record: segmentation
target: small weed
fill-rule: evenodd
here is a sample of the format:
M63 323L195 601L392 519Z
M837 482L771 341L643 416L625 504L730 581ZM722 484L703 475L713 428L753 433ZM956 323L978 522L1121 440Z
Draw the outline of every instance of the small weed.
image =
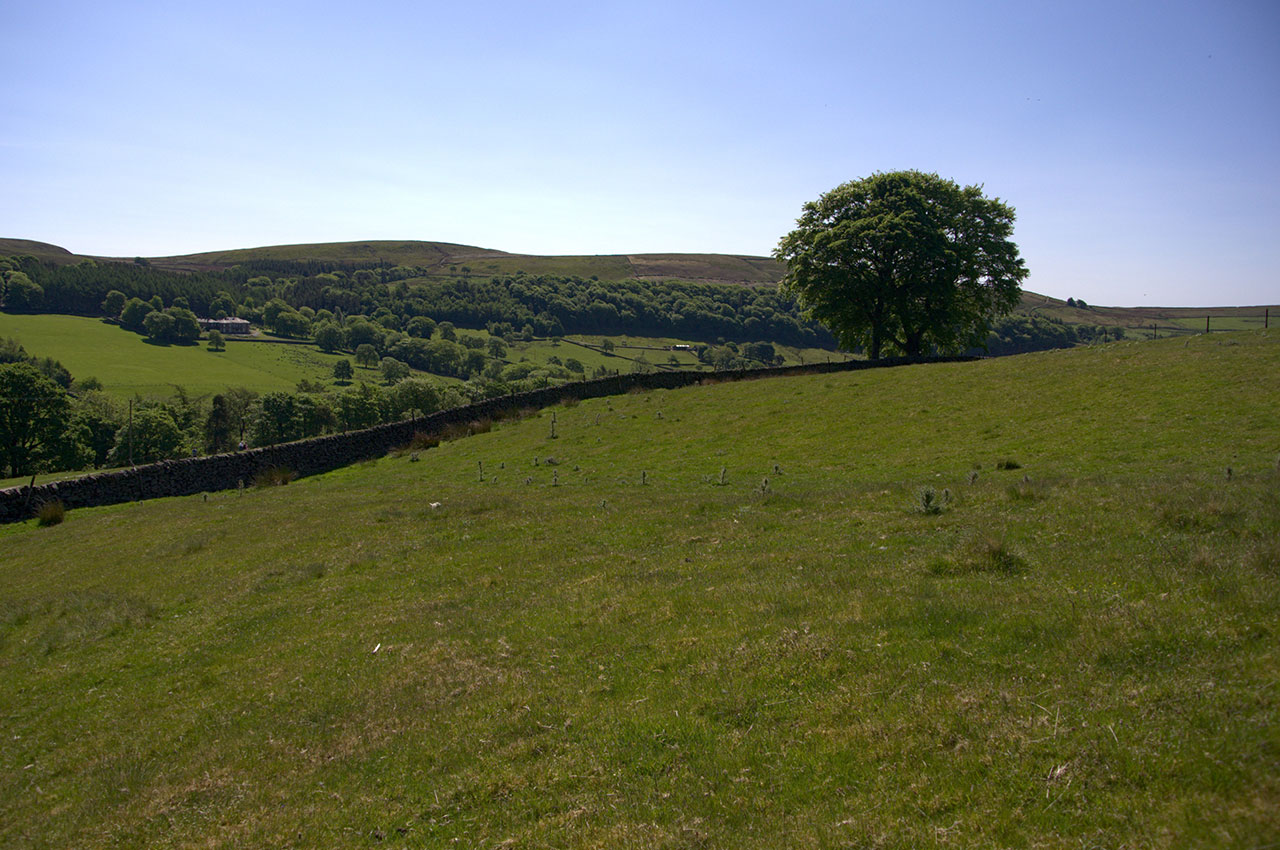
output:
M275 567L264 572L254 586L254 590L261 592L274 590L287 586L323 578L327 574L327 569L323 563L314 562L307 564L298 564Z
M452 423L444 427L440 434L440 439L444 441L451 441L482 433L488 433L492 427L492 420L485 418L465 423Z
M1001 538L993 536L980 536L967 541L954 556L939 556L930 561L926 568L934 575L958 575L983 572L1011 575L1023 572L1027 567L1026 561L1006 544Z
M1024 571L1027 565L1024 559L1006 544L1002 538L991 536L984 536L970 541L965 547L962 553L961 563L973 571L992 572L1007 574L1015 574Z
M1168 528L1177 532L1203 534L1222 530L1236 523L1241 517L1240 513L1213 500L1191 505L1174 505L1166 506L1160 511L1159 522Z
M421 451L438 447L440 440L438 436L419 431L414 433L407 447L410 451Z
M914 511L927 515L939 515L950 505L951 497L950 489L944 489L940 492L931 486L924 486L918 492Z
M297 472L284 467L274 466L259 471L254 475L252 480L253 486L259 488L286 485L297 478Z
M1048 498L1048 487L1042 483L1034 481L1025 476L1023 480L1007 488L1006 492L1009 498L1014 501L1041 501Z
M52 500L41 504L36 514L38 526L43 527L60 524L64 520L65 512L65 508L63 504L60 500Z

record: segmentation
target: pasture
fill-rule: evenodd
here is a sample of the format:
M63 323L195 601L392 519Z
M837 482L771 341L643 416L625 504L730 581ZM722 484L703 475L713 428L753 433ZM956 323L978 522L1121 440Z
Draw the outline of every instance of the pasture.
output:
M1277 624L1280 620L1279 344L1274 333L1248 332L1050 352L976 362L721 384L588 401L497 424L488 432L282 486L71 512L59 526L0 528L0 843L7 846L654 847L1262 847L1280 841Z

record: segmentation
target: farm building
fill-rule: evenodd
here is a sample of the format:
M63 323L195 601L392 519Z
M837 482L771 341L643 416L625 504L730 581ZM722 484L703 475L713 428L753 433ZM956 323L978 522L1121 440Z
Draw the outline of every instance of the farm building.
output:
M251 333L250 322L245 319L233 317L220 319L197 318L202 330L207 331L216 330L224 334L247 335Z

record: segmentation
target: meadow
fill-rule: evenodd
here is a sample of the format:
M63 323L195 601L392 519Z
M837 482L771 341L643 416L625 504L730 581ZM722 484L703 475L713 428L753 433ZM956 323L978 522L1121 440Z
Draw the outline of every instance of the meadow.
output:
M325 354L313 345L287 345L229 340L224 352L209 351L203 341L197 345L157 345L132 332L94 318L60 315L17 315L0 313L0 337L16 338L32 356L51 357L62 362L76 379L96 377L108 392L119 397L171 395L177 385L196 396L241 386L260 392L294 390L301 379L331 384L333 362L351 355Z
M1280 337L1248 332L1057 351L974 362L728 383L586 401L495 424L488 432L275 487L69 512L61 525L0 527L0 845L20 847L196 846L477 847L1265 847L1280 841L1277 627L1280 617Z

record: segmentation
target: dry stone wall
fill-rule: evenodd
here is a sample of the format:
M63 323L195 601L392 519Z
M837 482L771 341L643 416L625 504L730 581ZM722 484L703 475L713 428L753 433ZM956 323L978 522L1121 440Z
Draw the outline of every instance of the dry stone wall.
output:
M29 519L44 502L60 501L68 509L115 504L145 499L189 495L249 486L258 474L274 468L288 469L300 476L313 475L386 454L390 450L408 444L415 433L440 434L450 427L485 419L496 420L526 409L540 409L568 399L580 400L622 394L638 389L673 389L710 381L727 381L789 375L816 374L932 362L972 360L976 357L904 358L874 362L854 361L779 368L700 373L696 372L661 372L615 376L508 395L440 412L422 418L381 425L368 429L218 455L167 461L44 484L0 490L0 523Z

